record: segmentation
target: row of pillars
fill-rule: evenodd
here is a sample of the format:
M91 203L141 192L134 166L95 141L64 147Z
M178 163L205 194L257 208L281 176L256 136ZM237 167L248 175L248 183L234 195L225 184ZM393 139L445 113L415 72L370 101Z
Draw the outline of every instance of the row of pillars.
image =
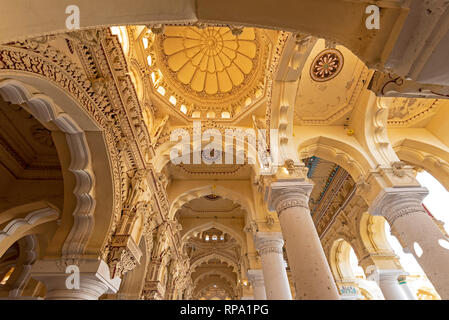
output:
M309 196L313 185L305 181L297 181L285 180L272 183L268 195L269 206L278 213L282 233L274 234L260 233L256 234L256 248L261 255L262 271L253 283L255 299L292 299L282 251L284 241L295 287L296 299L325 299L332 300L341 299L339 294L308 207ZM370 214L384 216L406 251L413 254L443 300L449 298L449 240L423 208L422 201L428 191L424 188L406 188L385 188L370 207ZM101 260L86 261L80 267L80 283L79 288L68 289L66 269L55 261L40 260L34 264L31 276L45 283L47 287L47 299L96 299L105 292L117 292L121 278L109 279L109 267ZM399 295L397 281L383 281L385 274L379 274L379 284L386 298L398 299Z
M297 300L339 300L340 296L310 213L308 202L313 185L305 181L295 181L287 180L272 183L269 193L268 205L278 213L282 233L257 233L255 240L256 248L261 258L262 270L250 270L248 277L253 287L255 299L284 300L292 299L282 250L284 241L295 288ZM376 199L370 209L371 214L385 217L403 245L405 251L413 254L442 298L449 299L449 250L441 245L441 241L449 241L420 204L427 193L427 188L413 188L386 188ZM386 299L402 300L414 298L410 292L401 287L398 281L399 274L383 270L373 274ZM415 252L416 243L422 248L422 252Z

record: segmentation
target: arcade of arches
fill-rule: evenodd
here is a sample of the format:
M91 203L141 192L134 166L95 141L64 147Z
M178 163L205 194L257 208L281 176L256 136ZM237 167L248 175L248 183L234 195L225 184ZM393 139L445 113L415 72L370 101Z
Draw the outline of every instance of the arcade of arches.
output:
M366 1L323 0L290 2L284 6L274 1L136 1L135 5L116 0L80 1L81 30L65 31L65 1L53 0L23 11L25 1L8 1L0 16L0 299L399 299L449 299L449 238L443 223L422 202L430 191L418 182L417 174L427 172L449 191L449 70L446 54L449 43L449 4L445 1L381 1L381 29L368 31L364 26ZM263 162L245 136L220 152L200 153L200 162L170 160L181 128L194 136L181 147L195 160L195 147L205 147L220 134L228 139L229 129L277 133L261 137L266 157ZM69 270L79 271L79 286L68 287ZM404 255L419 265L420 271L409 271ZM231 164L220 161L233 154L239 155Z

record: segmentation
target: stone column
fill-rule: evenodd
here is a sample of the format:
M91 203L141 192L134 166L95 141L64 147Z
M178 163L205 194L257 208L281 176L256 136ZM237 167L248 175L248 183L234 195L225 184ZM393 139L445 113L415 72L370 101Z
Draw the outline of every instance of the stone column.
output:
M256 248L259 253L261 258L266 294L266 299L271 300L291 300L292 298L287 275L282 250L284 242L282 239L282 234L273 232L265 233L258 232L256 235Z
M275 209L278 214L283 236L286 242L286 247L289 264L291 269L296 289L296 299L303 300L339 300L340 297L322 246L310 213L308 205L309 196L314 184L301 180L285 180L271 183L269 193L269 205L271 209Z
M375 269L369 276L368 274L367 280L371 280L376 282L381 290L384 296L385 300L408 300L403 290L399 284L398 277L404 274L404 270L395 270Z
M33 266L31 273L31 277L43 282L47 288L46 300L96 300L105 293L117 293L122 279L118 278L110 279L110 271L108 266L103 260L88 260L82 261L76 268L68 266L69 268L60 265L60 261L52 260L39 260ZM76 270L79 269L79 275Z
M398 280L399 284L408 300L418 300L417 296L413 293L407 283L406 277L404 273L403 275L399 276Z
M266 291L264 282L263 271L261 270L248 270L248 280L250 283L253 289L253 294L254 300L267 300Z
M374 201L370 208L370 214L385 217L395 235L403 246L404 251L412 253L438 292L442 299L449 299L449 250L441 246L440 242L449 241L425 210L422 205L422 200L428 193L427 188L415 187L402 187L400 188L385 188Z

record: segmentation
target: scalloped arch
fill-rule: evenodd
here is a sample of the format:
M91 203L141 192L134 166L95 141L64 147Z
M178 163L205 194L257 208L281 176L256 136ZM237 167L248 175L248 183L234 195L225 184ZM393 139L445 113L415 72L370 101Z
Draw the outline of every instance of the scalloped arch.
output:
M31 114L37 118L42 124L54 123L59 130L65 133L71 157L69 170L75 175L76 185L73 191L77 201L76 207L73 213L74 220L72 228L63 245L62 252L62 257L67 258L75 259L83 254L94 227L94 212L96 203L93 194L92 195L95 182L95 177L91 169L91 156L84 130L81 129L73 118L58 107L51 98L44 94L40 93L36 93L37 90L22 82L14 79L4 79L0 81L0 94L5 100L14 104L27 106Z
M229 234L235 239L236 239L240 246L241 246L242 250L245 250L245 243L243 238L233 229L225 225L215 221L211 221L194 227L185 232L181 239L181 243L183 243L195 233L207 230L211 228L215 228L220 230Z
M203 197L212 193L222 197L222 198L231 200L235 203L240 205L250 216L253 216L253 211L251 203L248 199L237 192L231 190L222 186L218 185L213 189L213 187L210 183L201 187L194 189L189 190L177 195L171 204L169 212L169 218L173 219L177 211L185 204L195 199Z

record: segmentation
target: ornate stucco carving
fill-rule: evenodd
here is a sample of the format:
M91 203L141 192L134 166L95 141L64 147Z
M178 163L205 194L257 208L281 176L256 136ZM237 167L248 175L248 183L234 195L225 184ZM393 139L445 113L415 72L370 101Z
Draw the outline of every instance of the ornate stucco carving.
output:
M394 223L398 218L412 214L427 214L422 204L423 199L428 193L427 188L417 187L415 188L385 188L374 201L369 210L372 215L379 215L385 217L392 226Z

